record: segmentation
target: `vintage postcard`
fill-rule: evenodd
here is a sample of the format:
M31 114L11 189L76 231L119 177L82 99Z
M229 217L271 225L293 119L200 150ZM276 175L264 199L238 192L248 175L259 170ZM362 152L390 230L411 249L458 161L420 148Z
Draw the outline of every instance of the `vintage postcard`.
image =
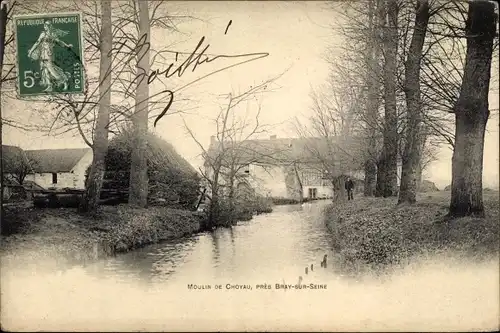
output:
M3 331L139 331L162 332L209 331L496 331L500 329L499 116L499 10L496 1L418 0L239 1L70 0L0 0L0 158L1 162L0 323Z

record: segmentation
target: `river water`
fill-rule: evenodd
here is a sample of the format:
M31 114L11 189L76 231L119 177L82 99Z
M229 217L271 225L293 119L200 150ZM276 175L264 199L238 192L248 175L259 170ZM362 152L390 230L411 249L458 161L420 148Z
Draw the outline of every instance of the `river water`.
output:
M202 233L171 242L159 244L85 266L57 272L32 274L29 270L2 272L2 326L15 330L95 330L106 331L157 330L168 331L233 330L314 331L351 330L448 331L493 330L499 328L499 259L480 263L465 262L454 258L425 258L385 275L367 274L355 277L344 276L335 264L327 229L321 217L321 211L326 201L300 206L277 206L273 213L257 216L230 229L219 229L211 233ZM293 285L298 284L299 276L308 288L294 289L276 288L276 284ZM320 263L325 253L328 257L328 267L322 268Z

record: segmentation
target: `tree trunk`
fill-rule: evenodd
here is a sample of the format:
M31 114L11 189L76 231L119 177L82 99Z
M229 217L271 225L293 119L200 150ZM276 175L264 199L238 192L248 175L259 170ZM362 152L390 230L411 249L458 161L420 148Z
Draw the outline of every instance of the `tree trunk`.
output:
M365 163L364 171L365 175L364 184L364 196L374 196L375 192L376 181L377 171L377 167L375 163L371 160L366 160Z
M396 0L388 0L387 8L388 24L387 32L384 37L385 58L384 69L384 89L385 111L385 123L383 137L382 168L383 182L381 187L383 197L395 196L397 192L397 168L398 146L397 116L396 99L397 67L398 37L398 5Z
M208 223L207 229L211 230L215 224L215 221L217 221L219 217L219 213L220 209L219 204L219 199L218 194L217 192L213 192L212 197L209 208L209 212Z
M108 128L110 116L111 92L111 69L112 63L111 59L112 37L111 6L111 0L103 0L101 3L101 23L102 21L100 44L100 72L99 79L100 83L99 90L99 110L95 127L93 147L93 159L89 174L86 181L85 188L85 192L79 206L79 211L83 213L92 212L96 212L98 207L105 169L105 160L108 149Z
M424 125L421 134L421 141L420 139L421 145L421 157L417 166L416 172L416 176L417 192L419 191L422 184L423 178L423 173L425 166L424 156L426 147L429 135L429 134L427 130Z
M429 5L427 0L418 0L416 9L415 26L405 66L405 90L407 109L407 121L405 146L402 159L402 171L399 198L398 203L416 203L417 181L417 170L421 157L421 137L422 107L420 92L420 68L423 46L429 20Z
M376 156L376 141L377 123L379 102L380 72L379 57L380 53L379 40L379 27L373 24L375 14L373 1L369 1L369 32L367 44L367 57L366 61L367 69L367 76L368 90L366 116L367 126L368 147L367 156L364 169L365 174L364 191L364 196L374 196L375 190L377 173ZM384 7L383 0L377 0L377 10L380 22L380 14Z
M417 193L419 191L420 187L422 184L422 176L423 172L422 163L422 157L417 165L416 174ZM423 149L423 146L420 148Z
M336 202L343 202L347 201L347 192L345 188L345 183L346 177L343 175L339 175L341 176L336 177L332 180L332 184L334 188L334 197L333 201Z
M150 53L148 47L141 47L137 55L138 60L136 74L138 78L134 113L131 118L133 123L134 131L132 146L130 179L129 204L139 207L144 207L147 205L148 189L147 141L148 119L149 86L147 80L150 70ZM150 41L150 26L148 5L148 1L138 1L139 13L139 43L149 45Z
M493 44L493 40L496 30L496 17L494 3L486 1L469 2L468 18L466 23L467 41L467 52L463 78L460 95L455 108L456 129L455 134L455 144L452 162L452 173L451 196L449 215L455 217L472 215L482 217L484 216L484 209L482 197L482 178L484 139L486 125L489 115L489 109L488 98Z
M215 223L219 218L220 211L219 202L219 182L218 184L219 179L220 167L218 168L214 168L213 182L211 188L211 199L209 207L208 225L207 227L210 231L215 224Z
M383 150L381 155L377 163L377 171L376 182L375 193L375 197L382 197L383 195L386 182L386 174L387 170L386 166L385 151Z
M235 207L235 195L234 190L235 176L236 176L234 171L232 170L231 169L229 183L228 203L229 209L228 213L229 223L232 224L235 217L234 211Z
M384 92L385 90L387 66L387 55L390 51L387 50L387 14L387 8L385 0L379 0L377 3L377 16L379 24L378 29L378 42L383 50L384 60L383 66ZM374 195L378 197L384 196L383 195L386 179L386 162L385 151L383 148L380 155L376 161L376 182ZM387 107L385 100L388 95L384 95L384 105L386 109ZM385 139L385 125L384 127L383 133L384 135L384 141ZM378 103L377 106L378 109Z
M3 156L2 141L3 136L2 127L3 127L2 120L2 86L3 82L0 77L0 222L2 221L2 217L4 212L3 204L4 182L3 162L4 162ZM1 7L0 13L0 76L3 72L4 55L5 47L5 42L6 28L8 17L7 11L8 2ZM1 222L0 224L0 231L1 229Z
M303 196L303 186L302 181L300 177L300 175L298 171L298 168L296 163L293 164L296 178L298 184L299 192L299 202L302 203L304 199Z

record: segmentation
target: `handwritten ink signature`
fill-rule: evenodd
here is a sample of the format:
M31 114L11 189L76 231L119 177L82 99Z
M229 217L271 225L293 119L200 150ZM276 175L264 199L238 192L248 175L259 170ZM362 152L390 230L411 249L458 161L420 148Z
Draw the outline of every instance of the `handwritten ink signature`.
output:
M203 47L205 40L205 35L199 41L196 47L184 61L179 65L177 65L179 52L176 52L175 61L170 64L166 69L161 70L159 69L151 70L149 74L145 73L138 74L136 80L142 81L147 77L148 84L152 83L158 78L162 76L168 79L175 75L180 77L191 67L191 72L194 72L200 65L211 63L218 59L243 59L238 62L232 64L218 69L195 79L174 90L167 89L163 90L154 96L165 93L169 94L169 101L167 105L157 117L154 122L154 128L160 119L167 113L174 100L174 93L178 92L197 82L215 74L234 67L269 56L268 52L261 52L230 55L220 55L210 56L204 53L210 48L210 43ZM141 57L136 61L139 62L146 53L142 48L150 49L151 45L147 40L147 35L142 35L135 47L128 49ZM124 47L128 47L125 42L115 44L118 46L113 47L111 51L120 52ZM226 28L225 33L226 34L233 20L230 20Z

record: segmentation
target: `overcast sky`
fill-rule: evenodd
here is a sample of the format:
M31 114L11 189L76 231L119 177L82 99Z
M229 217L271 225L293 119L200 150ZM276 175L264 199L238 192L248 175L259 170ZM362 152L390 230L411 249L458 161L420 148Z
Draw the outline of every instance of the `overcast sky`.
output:
M335 24L337 16L321 2L209 2L185 2L181 4L169 3L201 19L180 24L181 35L158 30L152 31L152 42L154 49L176 41L175 51L191 52L203 35L206 39L204 45L211 44L206 53L227 55L260 52L270 53L267 57L229 69L209 77L183 91L177 98L191 98L194 109L183 116L201 143L207 146L216 129L212 121L223 101L220 95L244 90L280 73L286 72L276 83L278 90L260 97L262 112L261 122L275 125L272 132L279 137L291 136L290 119L307 113L311 105L309 95L311 88L324 83L328 74L328 65L323 59L327 47L338 43L334 32L328 25ZM161 120L154 132L173 144L181 155L197 167L201 164L200 149L186 133L182 119L179 115L171 115ZM4 144L17 145L27 149L83 147L84 143L78 136L48 137L40 133L28 133L6 127L4 131ZM484 186L498 186L499 136L498 115L489 120L485 146ZM438 160L431 165L425 176L442 188L451 182L451 149L443 147ZM218 59L212 63L202 65L195 72L187 71L179 81L188 82L224 66L234 63L234 59ZM19 102L4 108L5 115L28 120L23 102ZM498 89L491 94L490 107L498 109ZM165 68L166 60L152 66L159 69ZM180 104L174 102L172 109L181 108ZM231 19L231 24L226 34L224 33ZM156 82L156 89L162 83ZM257 107L255 103L248 107Z

